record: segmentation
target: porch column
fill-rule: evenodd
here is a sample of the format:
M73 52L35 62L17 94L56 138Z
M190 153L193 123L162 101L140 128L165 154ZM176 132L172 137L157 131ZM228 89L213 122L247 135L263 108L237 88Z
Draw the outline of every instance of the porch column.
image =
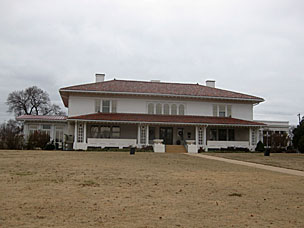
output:
M195 126L195 140L197 147L199 145L199 141L198 132L198 126Z
M208 151L207 144L207 135L206 137L207 133L206 134L207 131L206 130L207 126L204 127L203 136L203 144L206 151Z
M54 140L54 143L56 138L55 131L56 133L55 128L55 124L52 124L51 129L50 135L51 135L50 139L51 141Z
M149 145L149 125L147 125L146 128L146 145Z
M76 144L77 140L77 131L78 133L77 128L78 124L76 120L75 122L74 131L74 141Z
M138 124L138 128L137 139L137 145L141 144L140 143L140 138L141 128L140 130L141 126L142 125Z
M264 143L263 140L263 128L260 128L259 131L259 140L263 143Z
M28 123L25 122L24 125L23 129L24 139L27 140L29 135L29 128Z
M83 142L86 143L87 141L86 137L87 129L87 124L88 123L84 122L84 126L83 131L84 131L83 136Z
M77 129L78 124L76 120L75 122L74 127L74 141L73 148L74 150L77 149L77 145L76 147L77 143L77 137L78 139L77 132L78 132Z
M252 143L252 128L249 127L249 147L251 147Z

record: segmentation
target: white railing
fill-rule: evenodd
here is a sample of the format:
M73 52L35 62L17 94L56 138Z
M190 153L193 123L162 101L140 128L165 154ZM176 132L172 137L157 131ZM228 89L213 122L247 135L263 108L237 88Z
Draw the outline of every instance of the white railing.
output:
M208 148L219 148L236 147L249 148L249 142L247 141L207 141L207 144Z
M100 148L109 147L118 147L121 149L124 147L135 146L136 144L136 139L121 139L111 138L113 139L105 138L89 138L87 139L88 141L87 146L90 147L102 147Z

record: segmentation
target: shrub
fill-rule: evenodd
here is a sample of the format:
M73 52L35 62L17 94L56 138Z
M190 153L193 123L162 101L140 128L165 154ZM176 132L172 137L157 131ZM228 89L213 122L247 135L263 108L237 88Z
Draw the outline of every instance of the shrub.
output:
M47 143L45 147L42 149L47 150L54 150L55 149L55 145L52 143Z
M282 153L286 151L285 148L273 147L271 149L270 147L270 152L273 153Z
M271 136L271 148L274 149L287 147L289 139L287 134L285 133L281 134L277 133L273 133Z
M198 153L206 152L205 151L203 147L202 147L200 147L198 151Z
M9 121L4 123L0 125L0 149L22 149L24 144L24 139L22 133L23 128L18 122L13 120L9 120Z
M298 126L294 129L292 133L293 133L293 139L292 141L295 148L299 149L299 144L301 139L304 135L304 118L302 118L302 120Z
M50 141L50 137L46 132L40 131L35 131L35 132L29 135L27 143L27 149L33 149L37 148L44 149L49 142Z
M304 153L304 134L300 139L298 143L298 148L301 153Z
M146 146L139 149L136 149L137 152L153 152L153 147L151 146Z
M251 151L247 148L239 147L229 147L225 148L220 148L220 151L223 152L247 152Z
M288 146L286 151L284 152L287 153L297 153L297 152L292 146Z
M257 143L257 147L256 145L255 151L262 152L266 151L265 150L264 144L260 141Z

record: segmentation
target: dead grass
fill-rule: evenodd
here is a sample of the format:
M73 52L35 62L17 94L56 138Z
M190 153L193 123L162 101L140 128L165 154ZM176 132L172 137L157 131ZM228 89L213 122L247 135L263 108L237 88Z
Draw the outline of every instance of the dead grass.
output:
M136 227L304 227L304 178L241 166L180 154L137 153L132 157L128 153L114 152L57 152L35 151L0 151L0 227ZM20 172L31 173L30 175L15 175Z
M265 157L263 153L205 153L203 154L231 159L235 159L236 160L252 162L260 164L270 165L272 166L286 168L304 171L304 154L286 153L271 153L270 156L266 156Z
M80 186L85 187L89 186L90 187L96 187L101 186L99 184L94 181L90 180L85 180L84 182L80 184Z

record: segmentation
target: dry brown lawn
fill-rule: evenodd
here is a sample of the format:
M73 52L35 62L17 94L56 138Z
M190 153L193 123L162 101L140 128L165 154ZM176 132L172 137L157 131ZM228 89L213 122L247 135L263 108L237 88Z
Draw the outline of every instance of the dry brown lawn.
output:
M252 168L180 154L137 153L133 156L127 153L113 152L57 152L35 151L0 151L0 227L153 227L304 227L304 178L300 177Z
M304 154L286 153L271 153L270 156L266 156L265 157L263 153L205 153L203 154L232 159L239 160L268 165L279 167L304 171Z

